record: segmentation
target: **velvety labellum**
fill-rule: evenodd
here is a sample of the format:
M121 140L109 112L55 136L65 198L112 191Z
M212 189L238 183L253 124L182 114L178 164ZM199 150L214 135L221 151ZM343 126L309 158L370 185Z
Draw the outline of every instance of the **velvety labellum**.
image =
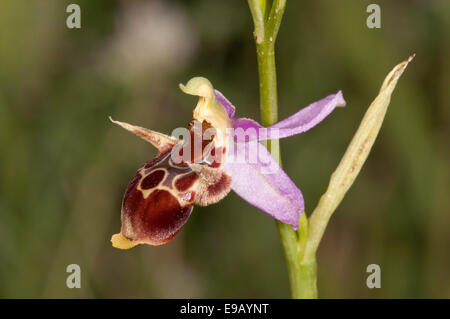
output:
M140 243L155 245L161 245L173 239L187 221L193 209L193 204L207 205L219 201L230 191L231 178L219 168L221 163L214 160L216 153L224 154L225 150L221 147L216 149L212 138L201 144L201 158L191 157L190 161L185 161L181 163L173 163L171 155L172 147L148 162L138 171L129 184L125 193L122 204L122 217L121 240L131 242L130 247ZM195 132L192 124L189 129L191 136L183 145L194 149ZM201 127L202 131L209 127L204 124ZM210 162L204 161L212 157Z

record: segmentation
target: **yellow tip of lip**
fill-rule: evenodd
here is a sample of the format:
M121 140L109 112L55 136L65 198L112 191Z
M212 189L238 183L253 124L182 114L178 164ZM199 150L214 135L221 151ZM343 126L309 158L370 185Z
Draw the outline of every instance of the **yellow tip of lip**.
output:
M120 233L116 234L114 234L111 239L112 246L119 249L128 249L132 248L137 245L141 243L136 241L131 241L126 238Z

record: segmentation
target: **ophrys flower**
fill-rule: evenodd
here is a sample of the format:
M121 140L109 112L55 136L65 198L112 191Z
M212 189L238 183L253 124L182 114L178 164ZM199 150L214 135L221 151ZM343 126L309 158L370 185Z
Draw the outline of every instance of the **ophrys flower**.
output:
M235 107L203 77L197 77L190 80L185 86L180 85L181 89L188 94L199 96L199 100L193 112L193 118L188 128L172 135L184 135L181 139L122 122L111 120L153 144L159 151L158 155L139 169L127 187L122 204L122 231L112 237L113 247L127 249L139 244L161 245L173 239L188 219L195 203L204 206L216 203L225 197L231 189L248 202L280 221L291 224L294 229L299 228L299 218L304 209L304 200L300 191L267 150L259 141L282 138L302 133L317 125L338 106L344 106L345 102L340 91L302 109L293 115L266 129L252 119L235 117Z

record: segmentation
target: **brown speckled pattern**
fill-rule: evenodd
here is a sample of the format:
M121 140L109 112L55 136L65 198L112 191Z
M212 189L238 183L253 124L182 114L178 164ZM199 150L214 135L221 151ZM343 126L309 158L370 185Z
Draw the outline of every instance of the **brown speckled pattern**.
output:
M221 147L214 148L214 140L202 144L202 155L204 160L195 171L190 167L189 163L173 164L171 157L171 148L148 162L138 170L128 186L122 202L122 235L131 240L145 242L154 245L164 244L174 238L191 214L194 202L201 205L208 205L216 202L223 198L230 190L231 178L220 169L223 163L213 160L223 156L226 152L225 148ZM204 152L208 146L212 152ZM190 160L198 162L198 159L192 158ZM192 138L186 143L192 143ZM191 130L191 136L195 134Z

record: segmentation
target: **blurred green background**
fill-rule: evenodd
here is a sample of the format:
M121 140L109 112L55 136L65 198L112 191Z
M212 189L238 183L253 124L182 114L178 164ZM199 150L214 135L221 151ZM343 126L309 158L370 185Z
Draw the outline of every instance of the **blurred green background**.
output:
M0 8L0 297L98 297L102 298L131 297L212 297L257 297L282 298L290 296L284 257L273 220L232 193L217 205L196 208L188 223L173 241L161 247L139 246L126 252L111 248L110 237L120 229L120 206L124 190L137 169L157 153L150 145L108 122L107 116L170 134L173 128L188 125L196 99L181 92L177 84L199 75L209 78L237 107L237 115L258 119L258 80L252 21L246 1L195 0L189 1L120 1L2 0ZM280 119L308 104L342 88L348 104L311 131L281 142L284 168L303 192L308 214L315 207L370 102L374 99L387 72L411 54L418 54L398 84L380 134L365 167L333 217L318 252L319 297L369 298L450 297L450 148L450 0L386 1L345 0L293 1L288 2L277 44ZM66 5L77 2L81 7L82 29L66 28ZM82 271L82 289L66 288L66 265L78 263ZM382 289L366 288L367 264L380 264L382 273ZM381 5L382 29L368 29L366 6L374 2Z

